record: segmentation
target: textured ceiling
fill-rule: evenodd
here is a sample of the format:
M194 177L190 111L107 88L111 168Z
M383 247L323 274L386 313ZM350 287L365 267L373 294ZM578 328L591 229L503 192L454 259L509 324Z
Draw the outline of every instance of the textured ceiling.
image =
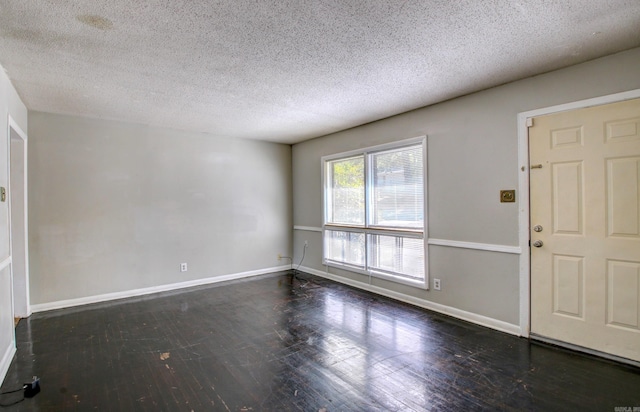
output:
M0 61L29 110L43 111L120 120L231 137L238 137L292 143L337 131L511 81L640 46L640 0L429 0L385 1L363 0L156 0L152 1L114 0L1 0L0 5Z

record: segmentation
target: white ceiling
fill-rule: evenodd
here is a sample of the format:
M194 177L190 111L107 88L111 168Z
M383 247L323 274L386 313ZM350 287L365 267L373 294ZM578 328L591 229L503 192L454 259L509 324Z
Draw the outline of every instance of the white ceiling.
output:
M107 0L1 0L0 5L0 61L29 110L113 119L224 136L293 143L355 126L496 85L640 46L640 0L413 0L399 1L349 0Z

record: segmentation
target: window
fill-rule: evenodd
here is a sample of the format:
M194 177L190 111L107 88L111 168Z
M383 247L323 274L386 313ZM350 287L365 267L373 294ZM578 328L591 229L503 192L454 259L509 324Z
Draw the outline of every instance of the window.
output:
M324 194L323 255L325 264L339 267L416 286L427 287L425 231L426 201L425 191L426 173L426 138L419 138L357 151L323 157Z

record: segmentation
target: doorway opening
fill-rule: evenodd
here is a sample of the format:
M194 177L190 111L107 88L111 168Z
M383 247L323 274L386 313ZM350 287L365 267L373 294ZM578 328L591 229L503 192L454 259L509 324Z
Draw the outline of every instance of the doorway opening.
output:
M28 234L27 189L27 136L17 124L9 117L9 133L8 152L9 162L8 187L10 240L11 267L13 302L13 311L17 326L17 319L28 317L31 313L29 295Z

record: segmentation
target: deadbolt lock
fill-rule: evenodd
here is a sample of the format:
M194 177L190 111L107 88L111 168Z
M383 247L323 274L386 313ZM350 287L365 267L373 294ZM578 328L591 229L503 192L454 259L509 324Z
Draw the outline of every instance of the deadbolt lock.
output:
M534 231L536 232L540 232L544 229L543 228L541 225L535 225L533 228Z

